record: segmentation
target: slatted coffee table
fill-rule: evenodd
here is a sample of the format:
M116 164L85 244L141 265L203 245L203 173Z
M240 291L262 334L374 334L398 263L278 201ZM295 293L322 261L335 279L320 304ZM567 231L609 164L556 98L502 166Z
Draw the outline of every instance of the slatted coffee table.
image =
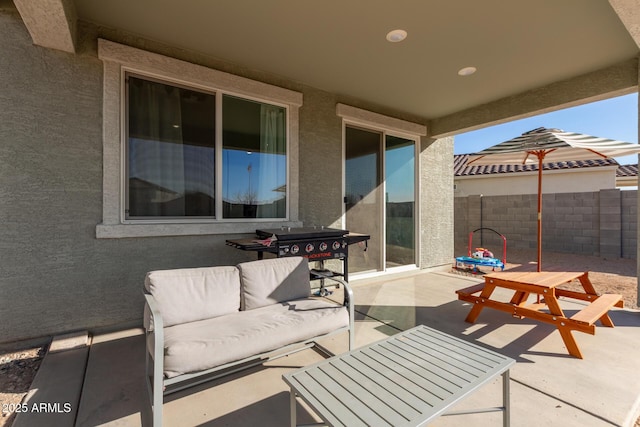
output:
M422 426L442 415L451 407L497 377L502 374L503 406L465 411L449 412L445 415L503 411L503 425L508 427L510 419L509 392L509 368L516 362L510 358L425 326L421 325L372 344L283 375L283 379L291 387L291 425L296 427L296 398L302 399L327 425L355 427L360 426Z

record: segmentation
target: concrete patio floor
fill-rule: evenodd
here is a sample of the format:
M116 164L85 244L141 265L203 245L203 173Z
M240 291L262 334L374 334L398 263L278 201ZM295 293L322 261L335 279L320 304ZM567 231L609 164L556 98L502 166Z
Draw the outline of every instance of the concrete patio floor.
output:
M479 279L460 276L441 271L422 272L353 281L356 309L356 346L364 345L417 325L423 324L479 344L516 359L517 363L511 370L511 425L515 427L560 426L632 426L640 410L640 311L615 309L610 313L616 328L597 327L596 336L573 332L584 357L583 361L569 356L557 330L552 326L525 319L514 318L505 313L487 309L483 311L475 324L463 322L471 306L456 299L455 290L477 283ZM35 381L32 401L69 401L72 409L71 413L19 414L13 426L150 426L151 416L144 377L144 338L138 329L93 337L89 351L81 348L48 354ZM166 426L284 426L289 424L289 390L281 378L284 372L321 360L322 356L312 350L306 350L251 369L165 397L164 416ZM441 417L432 426L501 426L501 413L479 414ZM499 379L480 390L455 409L501 405L501 385ZM321 342L335 352L346 351L346 335L340 335ZM311 411L298 402L298 423L308 423L317 420ZM563 299L562 307L569 314L582 308L580 304Z

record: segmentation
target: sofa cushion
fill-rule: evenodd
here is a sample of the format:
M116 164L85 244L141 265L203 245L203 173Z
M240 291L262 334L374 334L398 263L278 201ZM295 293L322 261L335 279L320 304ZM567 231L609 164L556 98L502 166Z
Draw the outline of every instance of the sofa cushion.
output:
M148 293L152 294L156 301L166 327L182 323L195 321L228 314L239 311L240 303L240 284L238 268L230 266L164 270L148 272L145 279L145 288ZM147 318L144 323L149 323Z
M249 310L281 302L308 297L310 293L310 283L308 263L307 259L302 257L283 257L242 263L238 265L240 272L242 291L241 310Z
M220 317L165 328L165 343L164 372L166 377L173 377L184 373L201 371L259 354L280 348L286 345L304 341L336 330L349 325L347 308L325 301L312 298L307 298L268 306L252 310L235 313Z

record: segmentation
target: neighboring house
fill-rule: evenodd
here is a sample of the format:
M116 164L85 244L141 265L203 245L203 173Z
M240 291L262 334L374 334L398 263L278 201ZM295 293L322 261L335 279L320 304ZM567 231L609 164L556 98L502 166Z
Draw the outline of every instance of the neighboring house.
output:
M616 187L622 189L627 189L632 188L637 189L638 183L638 164L634 164L630 165L620 165L616 171Z
M537 194L538 188L538 165L487 165L481 166L467 165L469 155L454 155L454 193L456 197L464 197L473 195L493 196L498 195ZM591 192L618 187L616 175L621 167L613 158L588 161L572 161L543 164L543 193L564 193Z
M319 225L371 234L367 253L355 246L349 260L354 272L382 273L450 264L453 254L453 138L456 134L512 119L635 91L638 85L639 21L633 5L620 2L523 2L512 8L501 2L378 2L354 1L335 3L298 1L174 2L136 1L0 0L0 101L0 342L38 337L74 330L101 330L141 325L143 301L141 291L145 272L157 269L235 264L256 256L226 246L226 239L253 236L256 229ZM543 26L511 25L524 17ZM406 41L395 43L402 34L397 27L408 30Z

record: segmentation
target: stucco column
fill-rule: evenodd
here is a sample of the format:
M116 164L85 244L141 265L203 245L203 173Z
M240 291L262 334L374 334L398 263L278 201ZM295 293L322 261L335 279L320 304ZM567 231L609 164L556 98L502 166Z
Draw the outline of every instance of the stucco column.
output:
M420 243L420 268L426 268L433 267L452 263L454 255L454 202L453 179L453 137L447 137L436 139L422 137L419 157L420 191L419 239Z
M637 303L640 307L640 243L637 246L637 253L636 257L637 267ZM637 228L637 241L640 242L640 194L638 200L638 210L639 214L637 216L638 227ZM640 118L640 96L639 98L638 113ZM640 137L640 120L638 120L639 128L638 133ZM640 85L640 65L639 70L638 80ZM640 153L638 156L638 164L640 164Z

